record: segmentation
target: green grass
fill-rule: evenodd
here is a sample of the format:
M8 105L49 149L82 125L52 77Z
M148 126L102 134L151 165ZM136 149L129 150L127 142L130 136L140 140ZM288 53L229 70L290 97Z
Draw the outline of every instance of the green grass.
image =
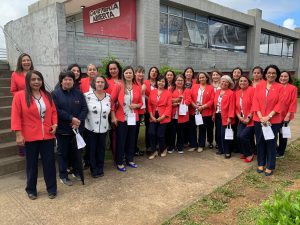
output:
M265 181L261 175L261 174L256 173L256 172L251 170L250 172L243 177L243 182L248 185L255 188L264 188L268 187L268 185Z

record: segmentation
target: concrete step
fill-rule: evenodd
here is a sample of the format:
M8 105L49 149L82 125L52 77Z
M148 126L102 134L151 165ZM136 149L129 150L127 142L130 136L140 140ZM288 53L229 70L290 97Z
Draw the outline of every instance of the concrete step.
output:
M11 106L12 102L13 96L0 96L0 105L3 106Z
M0 87L0 96L10 96L11 95L10 91L10 87Z
M7 142L9 143L4 143L0 144L0 159L3 158L12 156L16 156L18 153L18 148L16 144L16 142Z
M11 142L15 141L16 137L14 132L13 132L9 129L1 129L0 132L0 143L4 143Z
M8 117L11 116L11 106L0 106L0 118L4 117Z
M12 71L8 70L1 70L0 68L0 77L3 78L11 78Z
M11 118L9 117L1 117L0 120L0 129L10 129L11 123Z
M25 163L25 159L26 158L15 155L17 156L13 156L2 158L0 160L0 176L5 175L11 173L17 172L25 169L26 165Z
M1 62L0 65L0 70L10 70L10 67L8 63L5 63Z
M11 79L12 78L2 78L0 74L0 87L10 87Z

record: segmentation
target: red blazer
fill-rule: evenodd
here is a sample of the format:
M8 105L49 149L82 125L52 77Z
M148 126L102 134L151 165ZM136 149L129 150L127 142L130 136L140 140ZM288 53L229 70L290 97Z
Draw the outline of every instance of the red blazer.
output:
M112 104L112 108L111 111L115 111L115 114L118 121L124 122L125 121L124 108L123 110L124 102L124 85L122 82L120 85L120 89L115 87L111 95ZM142 104L142 100L141 89L137 84L133 84L132 86L133 90L133 96L132 103L141 105L140 106L141 108ZM134 109L134 112L136 116L136 121L139 121L139 109ZM115 102L118 101L118 106L116 109Z
M151 90L151 85L150 80L144 80L144 83L146 87L145 94L148 98L149 97Z
M159 100L157 100L158 93L158 89L155 89L151 91L148 99L148 111L152 113L153 117L155 115L156 107L158 110L159 117L160 117L165 114L166 118L160 122L161 124L165 123L169 123L171 120L172 107L172 103L171 98L172 98L171 94L168 90L164 90L161 94ZM150 122L152 122L151 118L150 117Z
M89 92L90 88L90 78L88 77L84 77L86 78L82 78L80 81L80 89L83 94Z
M118 84L117 82L116 84L114 80L115 79L110 78L106 78L107 84L108 82L108 88L104 91L107 93L111 95L113 91L115 88L119 88L119 83L122 81L120 79Z
M55 136L50 133L51 127L53 124L57 124L57 115L56 108L54 102L52 102L52 107L49 101L45 94L42 91L42 96L46 106L46 112L43 124L39 114L38 109L33 99L29 108L27 106L25 98L25 91L21 91L16 93L13 99L12 105L11 116L11 130L16 131L21 131L24 138L26 142L41 140L46 140L55 138Z
M261 122L260 121L257 115L257 111L261 112L262 116L267 116L269 115L271 111L275 111L276 115L272 117L269 121L273 124L273 123L276 124L281 123L281 117L280 113L281 113L282 104L283 86L276 82L275 81L272 85L269 91L268 96L266 96L266 88L267 82L260 82L256 87L253 101L252 110L254 113L253 120L257 122Z
M245 90L244 91L242 99L242 107L244 115L244 117L248 117L248 115L252 113L252 105L254 94L254 90L256 90L252 87L250 86ZM236 108L236 114L239 115L240 115L241 111L240 104L240 98L242 94L242 90L240 89L235 92L236 105L235 110ZM247 125L248 127L250 126L254 126L254 122L252 118Z
M138 110L139 114L140 115L144 115L146 111L147 106L146 99L145 100L146 108L140 109ZM141 90L142 97L143 97L142 88L143 83L142 85L141 83L137 81L137 83Z
M232 119L231 125L235 123L234 116L235 118L235 94L232 90L228 89L229 90L226 90L222 98L221 103L221 111L222 125L224 126L228 125L227 121L229 117L230 118ZM220 95L221 89L220 89L216 91L214 99L214 113L216 112L218 99Z
M297 88L294 85L288 84L284 87L283 85L282 102L281 113L281 117L282 121L283 121L287 113L290 112L290 119L291 121L294 117L294 113L296 112L297 108L297 98L298 92Z
M21 90L25 90L25 73L23 72L19 73L15 72L13 72L11 76L11 82L10 91L13 96L19 91Z
M214 88L210 85L206 85L205 89L203 93L202 100L202 105L206 105L208 107L203 110L202 111L202 116L212 116L213 112L214 94L215 96ZM200 89L200 84L193 84L191 91L191 102L195 104L196 104L198 95L199 87ZM190 115L195 115L195 108L190 105L189 111Z
M183 93L183 103L189 106L191 102L191 94L190 89L188 89L186 88ZM189 113L188 111L186 115L178 115L178 123L184 123L188 121L189 121ZM172 118L173 118L176 112L176 109L179 113L179 107L177 104L176 106L172 106ZM172 98L177 98L179 97L179 93L177 89L175 89L172 94Z

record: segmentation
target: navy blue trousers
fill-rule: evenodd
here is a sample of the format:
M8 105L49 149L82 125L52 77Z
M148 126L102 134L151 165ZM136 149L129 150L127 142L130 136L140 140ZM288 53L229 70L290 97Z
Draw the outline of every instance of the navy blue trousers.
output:
M136 129L136 125L127 125L127 121L121 122L119 120L117 128L117 145L116 160L116 164L121 166L124 162L124 157L126 161L127 162L133 162L135 149L135 141Z
M282 134L283 133L279 132L279 144L277 148L277 153L279 156L283 156L285 153L285 152L287 145L288 140L287 138L283 138ZM289 124L287 123L282 123L280 129L284 126L286 126Z
M221 115L220 113L216 113L215 117L215 121L217 133L218 142L219 148L219 152L223 154L231 154L231 152L232 140L225 140L225 129L228 127L222 125L222 120Z
M167 124L162 124L158 123L150 122L149 127L149 137L151 149L152 153L156 151L156 143L160 144L159 145L159 151L162 152L163 152L166 147L165 140L165 134L167 126Z
M189 127L190 145L193 148L201 147L204 148L206 143L206 138L207 138L208 143L212 143L213 137L212 132L213 134L213 129L210 128L213 127L212 117L210 116L202 117L203 119L203 124L198 126L197 127L195 121L195 117L194 115L190 115ZM197 128L199 129L198 134L198 139L197 136Z
M239 150L239 152L247 157L252 155L253 153L252 147L252 143L254 136L254 126L248 127L244 124L240 122L237 127L237 142Z
M276 138L269 140L265 140L263 135L261 123L259 122L255 122L255 131L257 150L257 156L258 166L266 166L266 168L270 170L274 170L276 165ZM272 124L271 128L275 136L275 137L278 135L281 125L279 124Z
M67 178L68 176L67 168L69 164L69 155L71 155L71 160L72 160L71 164L73 168L73 173L78 176L80 172L79 172L82 168L82 156L81 158L82 149L77 149L75 134L69 135L56 134L57 144L58 155L59 169L59 177L62 179Z
M184 145L184 133L185 123L178 123L178 120L176 119L172 119L172 127L171 144L170 149L175 149L175 141L176 143L176 147L178 151L183 151Z
M90 167L91 175L94 176L99 175L103 173L105 154L105 149L106 141L105 143L106 137L106 133L95 133L88 130L86 132L87 143L88 141L90 148L89 155Z
M46 184L47 192L50 193L56 193L57 191L56 170L55 166L54 145L54 139L49 140L44 140L29 142L25 142L26 156L26 165L27 185L25 189L28 194L37 194L37 189L36 189L38 173L38 159L40 153L41 158L43 169L44 179Z

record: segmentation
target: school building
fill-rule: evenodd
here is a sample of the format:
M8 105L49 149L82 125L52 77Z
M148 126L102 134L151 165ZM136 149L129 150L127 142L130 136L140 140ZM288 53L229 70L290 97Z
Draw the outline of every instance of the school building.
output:
M53 87L60 71L66 68L68 64L77 63L85 68L88 63L100 65L101 60L110 55L115 57L125 65L143 65L147 69L153 65L160 66L166 65L181 70L188 66L192 66L197 71L209 71L216 68L226 72L231 71L234 67L239 66L247 72L257 65L264 67L270 64L277 64L280 69L289 70L299 77L300 71L300 29L292 30L273 24L262 19L262 11L258 9L249 9L246 14L205 0L88 0L81 1L75 0L41 0L28 7L28 15L5 24L6 42L10 67L14 69L20 52L25 52L31 55L35 68L41 71L46 78L48 84Z

